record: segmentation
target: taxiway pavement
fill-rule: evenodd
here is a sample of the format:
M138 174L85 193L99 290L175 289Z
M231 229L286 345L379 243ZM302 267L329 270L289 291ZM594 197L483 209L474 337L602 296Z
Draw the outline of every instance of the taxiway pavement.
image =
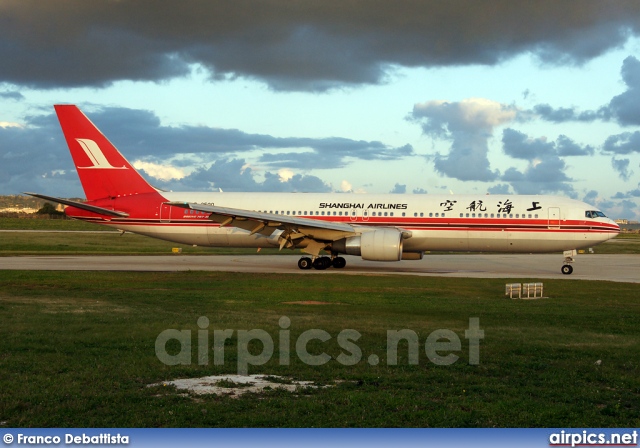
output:
M384 263L365 261L357 257L347 257L347 265L345 269L309 270L301 271L297 266L299 255L210 255L122 256L24 256L0 257L0 270L128 271L184 271L188 270L290 274L303 275L331 275L340 274L363 275L408 275L454 277L488 278L549 279L598 280L640 283L640 255L606 254L592 254L578 255L574 264L574 272L570 275L563 275L560 271L563 259L561 255L483 254L457 254L453 255L427 254L422 260Z

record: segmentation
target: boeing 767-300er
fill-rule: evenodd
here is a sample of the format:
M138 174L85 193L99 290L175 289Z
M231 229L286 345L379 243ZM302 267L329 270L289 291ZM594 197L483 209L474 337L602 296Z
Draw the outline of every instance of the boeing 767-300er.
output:
M66 205L65 212L69 217L174 242L200 246L261 248L265 247L300 248L306 255L297 262L300 269L344 268L346 264L343 254L361 257L365 260L385 262L422 259L424 251L445 251L523 253L564 252L563 274L571 274L573 258L578 249L587 248L615 237L620 227L596 208L583 202L561 197L537 195L434 195L295 193L165 192L151 186L81 111L75 105L56 105L55 109L88 201L79 202L32 193L27 194ZM331 256L320 256L323 250Z

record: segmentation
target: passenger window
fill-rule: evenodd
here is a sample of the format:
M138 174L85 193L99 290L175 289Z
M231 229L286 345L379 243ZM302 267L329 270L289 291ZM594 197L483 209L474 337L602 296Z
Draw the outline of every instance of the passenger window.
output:
M424 213L422 211L420 214L420 217L423 217Z
M387 216L389 214L386 212L384 212L384 216Z

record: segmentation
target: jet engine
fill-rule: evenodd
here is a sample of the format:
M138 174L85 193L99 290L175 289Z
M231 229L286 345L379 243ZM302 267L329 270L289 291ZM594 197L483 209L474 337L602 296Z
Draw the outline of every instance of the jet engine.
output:
M378 229L370 231L365 231L359 236L355 236L346 238L336 241L332 244L332 250L336 252L352 255L360 255L364 260L377 261L398 261L402 259L403 245L403 232L396 229Z

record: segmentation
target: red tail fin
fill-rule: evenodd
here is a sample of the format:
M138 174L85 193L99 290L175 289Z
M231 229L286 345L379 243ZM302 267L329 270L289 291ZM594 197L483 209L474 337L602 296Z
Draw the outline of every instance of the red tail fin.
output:
M115 147L81 111L74 105L54 105L56 112L74 162L87 199L92 200L125 196L144 193L157 192L154 188L145 181Z

